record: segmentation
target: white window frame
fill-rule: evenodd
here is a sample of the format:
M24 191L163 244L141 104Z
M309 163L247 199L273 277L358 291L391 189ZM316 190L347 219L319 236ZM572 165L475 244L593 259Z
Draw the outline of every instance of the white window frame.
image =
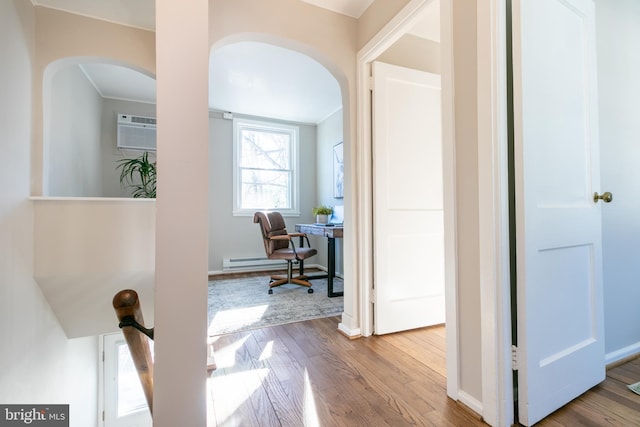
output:
M239 166L239 155L241 140L241 132L246 129L283 133L289 133L291 140L291 165L292 171L290 191L291 207L287 209L278 208L277 210L285 216L300 216L299 201L299 126L263 121L240 118L233 118L233 216L250 216L254 214L256 210L265 209L263 210L276 209L273 207L254 208L246 209L241 208L241 170Z

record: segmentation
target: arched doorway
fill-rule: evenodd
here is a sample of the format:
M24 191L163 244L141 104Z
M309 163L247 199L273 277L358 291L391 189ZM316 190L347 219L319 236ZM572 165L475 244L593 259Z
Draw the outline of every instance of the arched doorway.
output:
M243 270L230 266L231 262L252 260L249 270L265 268L258 259L265 256L256 226L251 223L251 216L255 210L242 211L241 206L235 206L238 189L234 189L233 140L233 125L238 120L260 121L260 126L266 127L279 125L294 126L299 129L300 139L296 202L291 214L286 217L288 228L293 229L296 223L313 222L312 208L320 204L343 207L347 200L335 197L333 190L333 149L335 145L347 141L343 119L344 92L337 78L322 64L300 48L292 49L290 42L268 39L268 43L249 37L234 36L226 38L212 48L210 60L210 207L209 272L215 274ZM323 238L317 238L314 245L321 254L311 262L327 268L327 244ZM342 245L339 241L337 253L338 272L343 274ZM265 206L258 209L269 209Z

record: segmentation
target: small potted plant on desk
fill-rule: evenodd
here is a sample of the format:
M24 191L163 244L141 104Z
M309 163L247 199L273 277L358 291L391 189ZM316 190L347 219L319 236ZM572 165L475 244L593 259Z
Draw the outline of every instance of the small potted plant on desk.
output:
M327 224L329 221L329 217L332 213L332 207L323 205L313 208L313 215L315 215L317 224Z

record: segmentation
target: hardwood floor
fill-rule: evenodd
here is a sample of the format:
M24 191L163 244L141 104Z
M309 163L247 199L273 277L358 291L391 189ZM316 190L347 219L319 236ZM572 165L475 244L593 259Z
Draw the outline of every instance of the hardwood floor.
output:
M581 426L640 426L640 396L630 391L626 386L640 381L640 358L637 358L608 370L606 380L549 416L536 425L544 427Z
M409 425L432 426L486 426L473 412L446 397L444 326L358 340L349 340L337 332L338 318L334 317L284 325L217 337L213 345L217 367L209 379L210 405L208 418L210 426L398 426Z
M213 345L218 368L209 379L208 426L440 426L486 426L475 413L446 397L445 346L444 327L435 327L363 339L349 340L337 332L338 317L334 317L272 327L216 337ZM625 385L640 381L640 359L636 359L609 370L605 381L536 425L548 427L579 426L640 426L640 397L627 389Z

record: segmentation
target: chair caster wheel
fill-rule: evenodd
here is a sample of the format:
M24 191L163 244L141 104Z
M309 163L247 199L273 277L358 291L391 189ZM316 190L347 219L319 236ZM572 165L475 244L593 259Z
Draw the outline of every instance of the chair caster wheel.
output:
M308 291L309 294L314 293L314 290L311 288L309 288Z
M268 294L271 294L269 295L273 294L273 289L269 289L268 292Z

